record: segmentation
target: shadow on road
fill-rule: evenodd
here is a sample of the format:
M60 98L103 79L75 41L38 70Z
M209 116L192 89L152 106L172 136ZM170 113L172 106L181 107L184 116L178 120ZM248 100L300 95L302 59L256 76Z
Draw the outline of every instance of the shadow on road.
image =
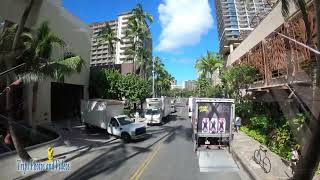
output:
M168 137L169 133L148 146L144 148L135 146L131 147L132 149L136 151L131 154L128 153L127 149L128 147L123 144L113 147L105 153L96 158L85 165L76 172L72 174L67 178L66 177L67 180L88 179L97 175L101 173L108 174L118 169L124 163L134 157L142 153L145 153L151 151L151 148L163 139Z

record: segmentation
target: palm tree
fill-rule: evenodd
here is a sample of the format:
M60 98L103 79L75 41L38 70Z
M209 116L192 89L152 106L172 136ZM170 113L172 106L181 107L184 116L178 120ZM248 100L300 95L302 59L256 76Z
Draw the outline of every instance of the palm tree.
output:
M109 24L105 24L107 25L100 31L98 35L97 40L99 44L103 44L106 43L108 47L108 54L110 59L109 60L111 63L115 50L114 52L114 47L115 43L120 42L122 42L121 39L117 38L115 33L112 29ZM113 66L114 68L115 61L113 61Z
M57 59L51 60L52 51L55 46L62 47L66 44L57 36L51 32L47 22L43 22L38 29L29 36L29 40L24 44L27 48L23 56L26 62L26 67L25 71L21 74L19 74L19 78L26 84L33 83L32 114L32 118L35 119L35 114L37 107L37 98L39 82L49 78L63 82L66 76L70 75L75 72L80 72L84 62L79 56L68 55Z
M217 70L220 70L223 66L223 61L221 57L218 53L212 52L207 51L207 52L206 56L202 56L202 57L198 59L195 65L195 68L200 72L202 76L206 76L209 72L212 80L213 73Z
M171 85L171 83L174 79L165 68L165 67L160 58L159 57L155 57L155 61L154 63L155 69L154 67L155 73L155 82L156 88L155 88L157 93L155 94L162 96L160 95L164 95L168 93L170 89Z
M24 29L24 27L30 13L35 2L35 0L30 0L26 7L25 8L20 20L17 30L14 37L12 45L11 50L8 54L9 54L5 61L5 65L7 69L11 69L16 61L15 60L18 55L19 57L19 55L16 51L20 37ZM13 125L13 110L9 107L12 107L12 94L10 88L6 91L6 108L8 112L8 126L10 134L12 138L13 143L17 153L21 159L27 161L31 160L31 157L23 147L19 139L16 134L16 131ZM11 72L7 75L7 87L10 87L11 82L16 79L16 77L15 73Z
M150 51L145 48L142 48L140 53L142 58L141 57L140 64L140 75L146 80L148 75L151 74L147 72L148 70L149 68L150 70L150 64L152 67L152 55Z
M142 56L142 54L140 54L141 50L140 49L144 47L145 43L146 40L151 38L148 34L149 25L148 22L151 23L153 22L153 16L148 13L144 11L141 4L137 4L135 8L130 12L132 12L132 16L130 17L128 21L128 25L125 31L125 36L130 39L130 40L133 44L131 48L127 50L127 54L131 55L133 59L133 73L136 73L135 64L138 59L139 58L141 62Z

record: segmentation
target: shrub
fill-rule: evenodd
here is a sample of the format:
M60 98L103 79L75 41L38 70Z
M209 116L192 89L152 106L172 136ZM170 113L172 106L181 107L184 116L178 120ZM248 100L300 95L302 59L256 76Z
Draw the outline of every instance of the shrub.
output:
M249 136L261 143L263 144L267 144L268 139L267 136L255 130L251 130L248 128L244 126L243 126L239 129L248 135Z
M317 172L316 170L316 175L319 176L320 174L320 168L319 166Z
M253 129L255 129L261 132L262 132L266 133L268 128L268 125L270 125L270 121L269 118L263 115L256 115L252 117L251 116L250 120L252 128Z
M291 149L295 143L291 136L291 134L287 126L288 125L285 125L281 127L276 129L275 132L271 138L271 140L269 144L268 145L272 151L284 158L286 159L290 159L291 153Z

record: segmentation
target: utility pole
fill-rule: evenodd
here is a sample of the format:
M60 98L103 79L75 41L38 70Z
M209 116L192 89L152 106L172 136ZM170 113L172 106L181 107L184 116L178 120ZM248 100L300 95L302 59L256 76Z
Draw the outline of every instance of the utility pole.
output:
M153 68L152 73L153 78L152 89L153 98L155 98L155 73L154 68L155 66L154 61L154 57L152 60L152 64Z

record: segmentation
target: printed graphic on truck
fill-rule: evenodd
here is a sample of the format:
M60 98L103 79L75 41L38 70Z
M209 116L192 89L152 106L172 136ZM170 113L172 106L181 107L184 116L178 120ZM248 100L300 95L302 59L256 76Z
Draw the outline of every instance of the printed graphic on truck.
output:
M224 103L218 102L220 103L199 102L198 105L198 121L197 126L198 124L197 131L199 131L197 132L214 134L219 133L229 133L230 131L231 103Z

